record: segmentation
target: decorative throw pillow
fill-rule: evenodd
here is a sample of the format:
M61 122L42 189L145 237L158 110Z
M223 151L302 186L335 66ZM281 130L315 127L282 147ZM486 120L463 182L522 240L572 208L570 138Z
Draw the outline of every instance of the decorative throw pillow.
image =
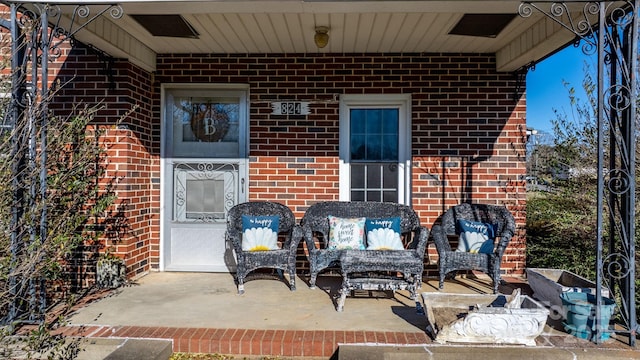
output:
M458 225L460 233L457 251L463 252L480 253L493 253L494 249L495 232L493 224L484 223L465 220L458 220Z
M365 225L367 232L367 250L404 250L404 247L400 237L400 217L395 217L393 218L367 219Z
M279 216L252 216L242 215L242 226L243 232L242 249L245 251L260 251L275 250L279 248L277 242L278 238Z
M332 216L328 216L328 219L330 227L328 249L357 249L361 250L365 249L364 242L364 228L365 218L340 218Z

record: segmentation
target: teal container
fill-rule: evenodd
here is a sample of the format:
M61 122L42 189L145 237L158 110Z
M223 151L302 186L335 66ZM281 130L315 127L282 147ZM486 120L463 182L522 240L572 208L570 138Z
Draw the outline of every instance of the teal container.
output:
M565 292L560 295L566 317L565 329L569 332L579 338L595 341L596 340L606 340L610 338L609 323L612 316L615 310L615 302L611 299L603 297L600 312L600 319L599 323L601 327L600 335L599 339L595 338L596 333L595 329L596 307L596 297L590 293L572 292Z

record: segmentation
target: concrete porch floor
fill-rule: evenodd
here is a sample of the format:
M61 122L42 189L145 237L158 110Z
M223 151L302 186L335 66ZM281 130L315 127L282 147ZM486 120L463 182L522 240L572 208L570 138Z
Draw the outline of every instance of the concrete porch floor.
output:
M365 358L375 358L371 349L384 358L402 351L407 356L414 354L423 359L429 353L458 354L452 358L476 357L477 348L486 350L487 346L441 345L432 341L424 331L427 323L424 315L416 311L416 304L405 291L396 292L395 296L384 292L363 292L347 298L343 313L334 309L341 278L332 276L320 276L316 289L310 290L304 278L296 278L297 291L290 291L286 283L274 277L258 274L245 283L245 295L238 295L232 275L219 273L165 273L150 273L128 286L114 290L95 300L81 306L69 317L67 326L62 330L65 335L86 337L89 341L109 339L167 339L173 341L173 352L216 353L238 356L276 356L280 358L357 358L359 353ZM538 337L536 347L490 345L506 350L514 349L513 356L533 351L532 358L558 358L558 351L569 359L591 358L640 359L640 351L631 348L623 341L611 340L599 345L579 339L547 325L542 336ZM458 278L446 281L444 293L491 293L490 280L482 278ZM501 286L501 292L509 294L517 286L528 292L526 281L518 278L505 278L505 284ZM420 292L437 292L437 279L425 279ZM545 349L550 357L538 356ZM338 346L346 350L339 353Z

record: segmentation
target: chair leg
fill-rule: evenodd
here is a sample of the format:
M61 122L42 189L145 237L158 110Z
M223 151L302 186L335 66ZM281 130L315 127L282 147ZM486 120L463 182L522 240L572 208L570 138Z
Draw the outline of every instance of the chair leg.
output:
M237 275L237 280L238 286L237 284L238 291L238 295L243 295L245 291L244 288L244 275Z
M289 280L291 292L296 290L295 278L296 274L295 269L290 269L289 272L289 276L290 280Z
M417 287L415 283L409 285L408 289L410 293L410 300L416 300L417 296Z
M340 291L340 297L337 302L336 310L339 312L343 311L345 301L348 293L350 292L348 284L348 280L346 276L347 275L344 275L343 280Z
M316 281L318 274L319 273L311 272L310 277L309 285L310 289L315 289L316 287Z
M490 270L489 274L493 281L493 288L494 294L498 294L498 288L501 280L500 267L500 263L496 261L494 261Z
M238 259L236 271L236 284L237 282L238 295L243 295L245 291L244 286L244 280L248 273L245 263L245 261L244 257Z

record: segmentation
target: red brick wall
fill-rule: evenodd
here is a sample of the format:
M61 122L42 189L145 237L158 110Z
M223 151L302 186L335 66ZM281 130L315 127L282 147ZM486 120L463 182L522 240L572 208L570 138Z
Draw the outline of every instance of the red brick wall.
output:
M104 131L101 141L107 151L107 161L104 165L107 171L103 186L112 186L118 199L102 220L106 225L106 232L99 251L103 252L107 250L124 259L129 277L134 277L149 271L153 266L157 267L159 255L159 133L158 120L152 121L151 100L153 96L150 74L122 60L103 58L92 50L79 45L72 49L65 48L62 55L66 61L55 63L55 77L51 80L60 85L50 106L55 114L69 114L77 107L98 108L93 123ZM91 250L81 255L85 277L79 281L86 285L92 283L92 265L95 260L95 251Z
M166 55L158 56L157 83L250 83L250 200L276 200L288 205L299 218L312 202L338 199L339 94L387 94L406 93L412 95L413 203L424 225L430 228L439 215L452 205L465 201L507 205L516 217L519 233L508 249L502 268L507 273L522 273L524 265L525 184L525 99L519 94L513 98L517 82L512 74L496 73L493 55L437 54L305 54L274 55ZM271 115L271 102L284 100L310 101L311 114L307 116ZM433 264L438 260L435 250L430 243L429 257Z
M159 267L160 119L160 83L237 83L250 84L250 200L276 200L288 205L299 218L308 206L317 201L338 200L339 94L412 94L412 204L428 229L448 207L463 201L504 204L515 214L520 234L511 243L502 266L505 273L522 273L524 267L525 175L525 99L518 94L514 100L516 81L512 74L495 73L495 58L490 55L436 54L307 54L285 55L159 55L157 71L153 75L121 60L114 61L110 70L89 50L78 48L71 52L59 73L59 79L72 81L73 85L64 88L56 99L56 111L69 110L80 101L92 105L102 102L106 107L99 112L95 122L108 128L105 139L109 144L109 169L111 175L121 177L117 185L118 203L115 208L127 226L114 248L125 259L131 276ZM271 115L271 102L284 100L310 101L311 114L306 116ZM435 264L438 255L430 242L428 262ZM431 266L427 275L435 276L435 267Z

